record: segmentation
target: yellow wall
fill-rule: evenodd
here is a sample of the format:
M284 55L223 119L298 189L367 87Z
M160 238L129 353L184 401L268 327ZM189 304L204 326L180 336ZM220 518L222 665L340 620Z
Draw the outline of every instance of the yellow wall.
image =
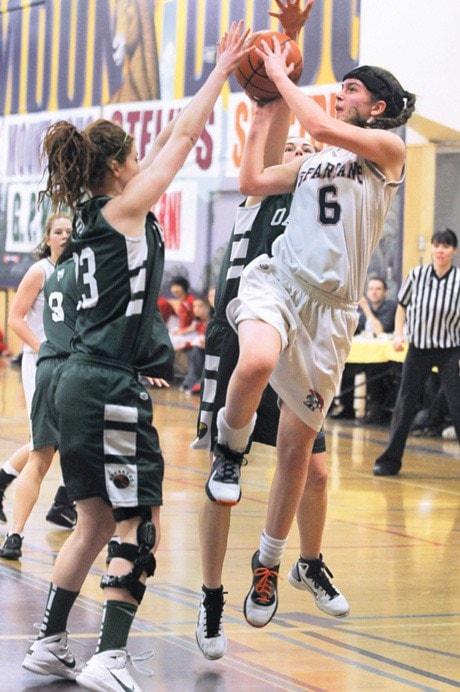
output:
M428 264L431 260L431 246L430 241L433 231L435 200L436 152L436 146L430 142L409 146L407 152L407 170L405 192L402 269L402 278L404 279L410 269L421 262ZM421 249L423 242L425 247Z
M17 354L21 349L22 343L12 331L8 329L6 322L7 322L7 315L12 303L15 292L13 289L2 289L0 292L0 328L4 335L4 339L8 345L10 353Z

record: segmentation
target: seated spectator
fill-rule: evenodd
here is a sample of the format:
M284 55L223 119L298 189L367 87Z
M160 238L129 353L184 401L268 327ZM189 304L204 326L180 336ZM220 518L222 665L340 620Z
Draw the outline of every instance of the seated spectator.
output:
M189 335L193 332L195 328L193 324L194 318L193 309L193 305L195 297L190 291L189 281L184 276L176 276L170 282L170 290L177 304L176 313L178 320L178 324L176 328L171 331L170 336L175 350L180 350L184 348L184 344L189 340Z
M182 390L194 394L200 394L201 380L204 366L205 354L205 336L206 328L211 316L211 306L207 298L195 298L193 305L193 313L195 318L193 324L194 328L194 332L189 334L190 339L185 345L188 361L188 370L181 387Z
M158 299L158 304L161 314L166 325L168 326L170 322L171 318L177 317L175 310L170 301L164 296L160 295Z
M346 364L341 383L341 393L336 399L330 416L335 419L355 419L354 400L354 379L357 372L366 371L367 402L365 422L381 424L386 422L391 417L391 409L396 397L398 380L394 373L394 366L390 363L376 363L363 366L356 364ZM384 279L377 277L369 278L366 294L361 300L358 307L359 319L356 334L367 332L375 336L385 333L393 333L396 308L396 302L387 298L387 285Z

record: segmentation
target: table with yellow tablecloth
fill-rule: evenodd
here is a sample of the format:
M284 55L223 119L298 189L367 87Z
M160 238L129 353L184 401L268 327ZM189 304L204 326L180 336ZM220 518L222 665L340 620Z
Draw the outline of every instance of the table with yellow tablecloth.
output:
M372 363L397 362L403 363L407 352L407 345L405 345L403 351L395 351L393 347L393 336L388 334L383 334L376 337L359 334L353 338L351 347L347 362L355 364L359 363L368 364Z
M346 362L350 364L364 366L369 364L394 362L403 363L407 352L407 343L402 351L395 351L393 347L393 336L388 334L383 334L375 337L371 335L363 334L353 337L351 348ZM366 373L364 367L362 371L357 373L355 377L354 400L354 405L357 416L360 417L364 416L366 411L366 396L367 392L366 381Z

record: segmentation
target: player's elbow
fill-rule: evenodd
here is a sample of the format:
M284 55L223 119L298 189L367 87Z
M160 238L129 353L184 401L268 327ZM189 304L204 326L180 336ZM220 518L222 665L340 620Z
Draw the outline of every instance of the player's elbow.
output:
M239 183L239 189L240 193L244 196L257 196L265 194L261 190L262 187L260 182L256 179L243 176L240 176Z

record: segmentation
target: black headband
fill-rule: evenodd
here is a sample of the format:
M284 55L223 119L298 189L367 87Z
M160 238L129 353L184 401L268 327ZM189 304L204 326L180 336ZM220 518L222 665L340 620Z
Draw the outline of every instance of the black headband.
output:
M377 72L377 69L370 66L361 66L355 68L343 76L343 80L348 79L355 78L362 82L366 87L370 91L386 102L386 108L385 115L391 117L395 117L400 114L404 106L404 93L396 90L392 84L387 80L383 74Z

